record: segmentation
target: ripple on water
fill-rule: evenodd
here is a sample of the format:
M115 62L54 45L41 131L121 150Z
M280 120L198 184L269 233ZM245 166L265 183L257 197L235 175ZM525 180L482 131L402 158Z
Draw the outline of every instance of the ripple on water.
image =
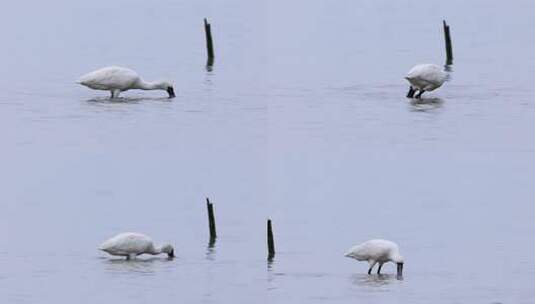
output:
M377 288L380 287L387 287L391 286L395 284L399 284L403 281L398 280L396 275L390 274L371 275L365 274L353 274L350 278L352 284L359 287L367 287L371 290L378 291L388 291L388 288Z
M173 262L170 259L162 257L151 257L149 258L139 258L132 260L127 260L123 258L111 258L113 259L102 258L105 265L105 270L110 273L115 274L138 274L150 276L158 272L161 268L166 266L166 263Z

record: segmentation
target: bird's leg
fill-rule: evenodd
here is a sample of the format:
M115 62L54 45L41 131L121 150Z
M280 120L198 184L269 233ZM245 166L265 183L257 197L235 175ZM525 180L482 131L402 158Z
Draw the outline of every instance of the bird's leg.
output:
M379 276L382 267L383 265L383 263L379 263L379 265L377 273Z
M426 91L424 90L420 90L419 92L415 97L416 99L420 99L422 94Z
M373 260L370 260L369 262L370 266L368 272L369 275L371 275L371 272L373 268L377 262Z
M414 87L410 86L409 90L407 94L407 98L413 98L414 95L416 90L412 88Z
M118 89L114 90L111 90L111 98L118 98L119 96L120 90L116 90Z

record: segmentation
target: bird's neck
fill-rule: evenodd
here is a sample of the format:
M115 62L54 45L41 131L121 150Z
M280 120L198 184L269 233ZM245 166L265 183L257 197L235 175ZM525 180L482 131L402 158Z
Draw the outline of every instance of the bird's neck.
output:
M162 251L161 247L155 247L151 249L150 252L147 253L154 255L157 255L162 253Z
M399 252L396 251L396 252L391 253L389 257L390 260L395 263L398 263L403 261L403 259L399 253Z
M139 80L136 86L137 89L148 90L154 90L161 89L161 86L159 82L147 82L143 80Z

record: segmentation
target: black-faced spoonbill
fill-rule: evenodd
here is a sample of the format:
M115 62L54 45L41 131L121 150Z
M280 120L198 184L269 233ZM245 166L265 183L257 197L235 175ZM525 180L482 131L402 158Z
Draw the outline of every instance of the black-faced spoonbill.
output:
M170 259L174 257L174 249L171 245L167 244L160 247L155 246L151 238L143 234L127 232L128 233L121 233L107 240L100 245L99 249L115 256L124 256L128 259L134 258L139 255L144 254L159 255L157 254L166 253Z
M448 75L441 67L434 64L418 64L410 70L405 78L410 84L409 92L407 94L407 98L420 98L423 93L428 91L432 91L442 86L442 85L447 79ZM418 90L418 94L414 95Z
M387 262L392 262L397 264L397 277L402 278L403 265L404 261L402 256L400 255L398 245L395 243L387 240L377 239L373 239L350 248L345 255L347 257L353 258L359 261L368 261L370 266L368 272L370 275L375 264L379 263L377 274L379 275L383 264Z
M109 67L105 67L89 73L82 76L77 82L92 89L111 91L111 98L117 98L121 92L132 89L151 90L164 90L169 94L169 98L175 98L175 93L172 84L166 81L146 82L133 70L120 67L113 66Z

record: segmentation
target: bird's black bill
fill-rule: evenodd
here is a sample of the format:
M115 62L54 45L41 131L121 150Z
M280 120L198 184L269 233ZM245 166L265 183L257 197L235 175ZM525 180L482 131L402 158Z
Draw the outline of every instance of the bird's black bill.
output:
M402 273L403 271L403 263L397 263L397 279L402 279L403 277Z
M173 87L169 87L168 86L167 91L169 95L169 98L173 98L176 97L174 90L174 88Z

